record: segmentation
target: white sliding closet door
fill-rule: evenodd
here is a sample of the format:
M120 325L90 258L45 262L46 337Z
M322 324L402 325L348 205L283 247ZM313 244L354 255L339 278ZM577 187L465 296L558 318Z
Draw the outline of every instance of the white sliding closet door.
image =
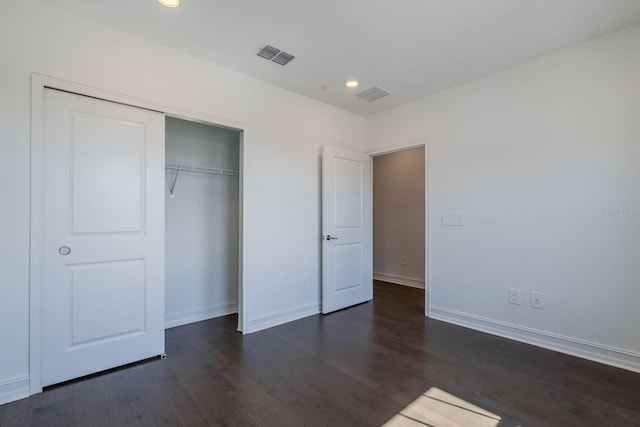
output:
M164 353L164 114L46 88L44 105L43 188L42 212L43 224L42 268L41 383L46 386Z

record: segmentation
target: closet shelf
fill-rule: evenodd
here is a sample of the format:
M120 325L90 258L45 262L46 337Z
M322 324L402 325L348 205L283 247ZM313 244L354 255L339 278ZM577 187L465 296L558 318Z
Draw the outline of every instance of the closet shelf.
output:
M239 172L235 170L216 168L203 167L195 166L188 166L177 164L165 164L165 170L175 171L172 180L169 184L169 189L170 197L174 197L174 191L177 180L180 172L200 173L209 174L232 176L238 176Z

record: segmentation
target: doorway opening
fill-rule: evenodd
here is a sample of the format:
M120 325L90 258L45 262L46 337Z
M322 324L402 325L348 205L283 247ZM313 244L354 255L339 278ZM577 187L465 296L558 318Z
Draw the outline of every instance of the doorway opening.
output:
M165 326L169 328L231 314L239 313L239 176L241 131L170 117L165 118Z
M412 312L427 314L426 282L427 256L426 234L427 228L426 211L426 149L424 145L390 152L375 153L372 158L373 253L374 298L392 298L396 295L405 298L410 294Z

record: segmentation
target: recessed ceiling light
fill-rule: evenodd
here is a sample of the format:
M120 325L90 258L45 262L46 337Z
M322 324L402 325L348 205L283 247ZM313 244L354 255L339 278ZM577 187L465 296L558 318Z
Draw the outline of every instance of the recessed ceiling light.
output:
M180 0L158 0L161 4L167 7L174 8L179 6L180 2Z
M348 88L355 88L359 86L359 82L355 80L350 80L345 83L345 86Z

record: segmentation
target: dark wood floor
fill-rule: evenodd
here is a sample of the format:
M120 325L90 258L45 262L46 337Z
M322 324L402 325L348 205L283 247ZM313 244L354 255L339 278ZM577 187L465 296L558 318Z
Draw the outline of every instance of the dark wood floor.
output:
M424 318L422 291L383 283L376 283L375 301L325 316L314 316L247 336L234 332L236 318L230 316L167 330L167 359L150 361L52 388L30 398L0 406L0 426L114 426L127 425L244 426L381 426L427 390L437 388L500 417L499 426L640 426L640 375Z

